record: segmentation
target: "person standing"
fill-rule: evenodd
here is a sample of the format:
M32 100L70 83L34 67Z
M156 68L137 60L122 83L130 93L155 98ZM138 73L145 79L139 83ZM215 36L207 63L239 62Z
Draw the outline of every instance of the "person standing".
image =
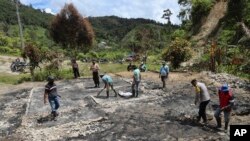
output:
M141 73L142 72L146 72L147 70L146 64L143 62L142 61L139 67Z
M117 93L113 87L113 81L111 77L112 76L110 76L106 74L104 75L100 75L101 78L104 83L105 84L103 89L99 92L97 96L99 96L101 92L105 89L106 89L107 98L109 98L109 90L110 88L114 91L115 95L115 97L117 97Z
M166 86L166 80L168 77L169 71L169 67L165 64L167 63L163 62L161 68L160 67L159 79L160 77L163 84L163 88L167 87Z
M224 128L226 132L227 131L229 122L230 119L232 106L234 105L234 97L232 91L227 84L225 84L219 89L218 93L219 99L219 108L217 108L215 113L214 116L215 117L217 122L217 126L215 127L220 128L221 128L221 116L220 118L221 112L224 112L224 116L225 126Z
M94 61L93 61L91 66L90 69L91 71L92 69L93 80L95 84L95 88L99 87L99 74L98 73L99 69L99 65Z
M77 63L75 59L73 59L72 62L72 67L74 75L74 77L75 79L79 77L80 77L78 64Z
M46 104L48 99L49 102L51 107L51 115L54 117L52 118L56 118L59 115L57 111L60 106L59 100L59 96L57 92L57 87L55 83L54 82L54 77L50 76L49 76L47 80L49 82L45 85L44 100L44 104Z
M132 70L132 66L131 61L127 67L127 71L131 71Z
M210 101L210 96L207 89L206 85L203 83L199 82L198 83L196 79L193 79L191 82L191 83L194 87L196 92L195 103L194 101L195 106L200 100L199 108L199 112L197 118L197 122L200 122L201 117L203 119L203 123L205 123L206 125L207 121L206 112L206 108L208 104Z
M133 69L133 74L132 89L132 96L134 97L138 97L139 89L139 85L141 80L141 76L140 71L137 67L138 66L134 66Z

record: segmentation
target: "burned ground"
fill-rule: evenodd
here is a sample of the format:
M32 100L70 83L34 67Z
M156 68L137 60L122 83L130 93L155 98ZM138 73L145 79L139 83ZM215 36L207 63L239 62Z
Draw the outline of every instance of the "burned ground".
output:
M162 90L159 83L150 79L142 80L140 93L138 98L128 98L114 97L112 91L109 100L105 98L105 91L103 91L100 97L96 97L97 92L102 88L92 88L93 84L91 79L81 79L57 82L59 94L62 96L61 101L60 114L57 121L51 120L48 115L50 114L50 106L43 104L43 94L44 88L37 86L30 90L24 90L1 95L1 107L0 121L1 125L0 129L1 133L0 140L63 140L67 141L80 140L91 140L95 141L114 140L129 140L133 141L138 140L164 140L168 141L173 140L228 140L228 134L214 129L215 121L213 118L214 109L218 106L218 98L216 94L217 85L213 81L219 81L209 74L196 75L195 77L199 79L205 80L211 95L211 100L207 111L209 119L209 125L204 126L195 122L195 118L199 109L193 104L194 98L193 90L189 82L194 76L187 74L177 74L181 77L186 77L186 79L180 82L173 78L168 81L167 88ZM249 100L249 91L241 87L235 86L234 91L237 105L234 109L231 120L231 124L249 124L249 111L250 107ZM116 91L130 91L130 78L113 77ZM241 85L249 85L245 83Z

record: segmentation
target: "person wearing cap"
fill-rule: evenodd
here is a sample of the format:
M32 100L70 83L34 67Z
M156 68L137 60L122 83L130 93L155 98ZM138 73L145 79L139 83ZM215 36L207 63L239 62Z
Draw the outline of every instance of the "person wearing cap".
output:
M59 96L57 92L57 87L55 83L54 82L54 78L53 76L49 76L47 80L49 82L45 85L44 100L44 104L46 104L48 99L49 102L51 107L51 113L54 118L58 116L58 112L57 111L60 106L59 100Z
M112 76L110 76L106 74L104 76L103 74L99 76L101 77L101 78L104 83L105 84L103 89L96 95L99 96L101 92L105 89L106 89L107 98L109 98L109 90L110 88L114 91L115 95L116 98L117 96L117 94L114 88L113 87L113 81L111 77Z
M220 118L221 112L224 112L224 116L225 126L224 128L226 132L227 131L230 118L232 106L234 105L234 97L232 91L227 84L224 84L221 88L220 87L218 91L219 101L219 106L216 110L214 116L215 117L217 122L217 126L215 127L220 128L221 128L221 116Z
M208 92L208 90L205 84L200 82L197 82L196 78L195 80L194 78L191 82L191 83L195 89L196 95L194 104L196 105L198 102L199 101L200 101L199 108L199 110L197 118L197 122L200 122L201 118L203 119L203 123L205 123L206 125L207 121L206 112L206 108L208 104L210 101L210 96Z
M132 96L134 97L138 97L139 89L139 85L141 80L141 76L140 71L137 67L138 66L134 66L133 69L133 74L132 89Z
M160 77L163 84L163 88L167 87L166 86L166 80L168 77L169 72L169 68L164 61L163 63L162 61L162 66L161 66L159 74L159 79Z

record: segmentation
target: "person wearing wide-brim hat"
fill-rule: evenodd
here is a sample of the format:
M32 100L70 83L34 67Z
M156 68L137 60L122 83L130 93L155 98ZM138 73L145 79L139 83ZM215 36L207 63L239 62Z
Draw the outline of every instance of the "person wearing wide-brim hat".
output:
M234 104L234 97L232 91L228 85L229 84L225 84L221 86L221 89L220 87L218 92L219 100L219 109L218 107L214 115L216 119L217 123L217 128L221 128L221 116L220 118L221 112L224 112L224 116L225 126L224 128L226 132L227 131L230 118L231 114L232 107Z
M113 85L113 81L111 77L112 76L110 76L106 74L101 74L100 76L105 85L104 84L104 88L99 92L98 92L97 96L99 96L101 92L105 89L106 89L107 98L109 98L109 90L110 88L114 91L115 95L115 97L117 97L117 93L114 88Z
M59 99L60 96L58 95L57 91L57 87L55 83L54 82L54 78L53 76L49 76L47 79L48 83L45 85L44 100L44 104L46 104L48 99L49 102L51 107L51 113L54 118L58 116L58 112L57 111L60 106Z

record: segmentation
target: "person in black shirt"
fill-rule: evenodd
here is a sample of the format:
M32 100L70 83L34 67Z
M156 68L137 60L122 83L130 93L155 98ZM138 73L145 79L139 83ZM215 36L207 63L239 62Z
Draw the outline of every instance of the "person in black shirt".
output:
M72 66L74 77L75 79L79 77L80 77L79 68L77 63L75 59L74 59L70 62L72 62Z
M48 80L48 82L45 87L44 98L44 104L46 104L48 99L49 102L51 107L51 111L52 111L51 113L54 118L58 116L58 112L57 111L60 106L59 100L59 96L57 92L57 87L55 83L54 82L54 77L50 76L49 76L47 80Z

